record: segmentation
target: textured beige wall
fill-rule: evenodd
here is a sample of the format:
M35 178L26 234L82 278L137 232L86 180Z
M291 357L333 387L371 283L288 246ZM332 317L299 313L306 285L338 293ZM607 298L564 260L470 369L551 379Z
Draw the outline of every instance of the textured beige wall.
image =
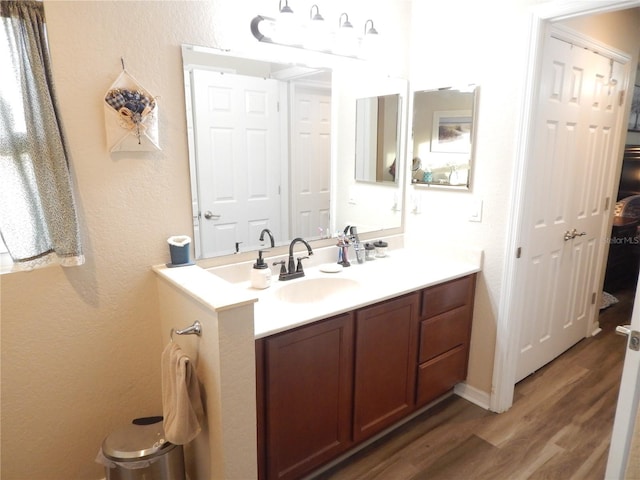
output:
M213 17L214 4L185 2L44 2L56 84L75 182L87 262L83 267L64 270L57 268L2 276L2 476L10 480L96 479L105 476L100 466L93 462L104 436L135 417L161 412L159 362L161 346L155 278L149 266L168 261L167 236L190 232L189 186L181 71L180 42L187 41L214 43L212 26L196 20ZM101 98L120 72L120 56L125 58L128 70L151 92L160 96L160 129L162 152L112 155L107 152Z
M528 0L518 0L511 2L477 2L472 0L446 3L441 1L437 6L426 0L415 0L411 44L411 87L418 90L473 83L479 85L479 103L476 132L476 151L472 173L472 190L468 192L414 188L409 189L409 209L414 203L419 206L420 214L408 213L407 230L411 235L430 238L434 243L455 244L477 247L484 250L484 266L477 283L468 379L468 385L486 393L491 392L496 330L504 261L510 187L517 146L515 142L520 105L518 99L524 85L528 42ZM483 202L482 222L468 222L474 200ZM454 29L442 19L459 18Z

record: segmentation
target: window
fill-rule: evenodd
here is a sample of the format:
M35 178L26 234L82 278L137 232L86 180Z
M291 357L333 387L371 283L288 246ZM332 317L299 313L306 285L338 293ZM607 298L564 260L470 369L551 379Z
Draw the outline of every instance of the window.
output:
M0 240L0 274L4 269L9 270L13 263L4 243L1 237Z
M0 74L0 102L4 103L12 114L12 122L5 122L5 128L10 128L14 134L21 134L26 136L26 127L24 111L19 85L14 82L9 69L3 68L4 73ZM12 61L11 56L11 46L8 41L4 42L4 35L0 39L0 65L5 66L10 65ZM1 235L0 236L0 268L4 267L8 267L13 264L7 248ZM0 159L10 154L3 148L0 152ZM0 22L7 22L6 18L0 18ZM5 142L0 142L0 147L6 146ZM2 188L7 188L4 184Z
M47 40L44 7L41 2L0 2L0 106L0 176L2 183L0 190L0 231L4 240L4 245L15 261L15 269L31 269L55 262L67 266L84 264L66 149L63 140L59 116L56 110ZM7 255L0 252L4 267Z

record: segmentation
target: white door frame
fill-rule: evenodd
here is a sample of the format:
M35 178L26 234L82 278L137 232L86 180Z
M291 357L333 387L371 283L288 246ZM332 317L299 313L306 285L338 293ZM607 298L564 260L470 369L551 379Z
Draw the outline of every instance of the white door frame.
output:
M546 26L549 21L563 20L578 16L602 13L640 6L640 0L581 0L572 2L552 2L532 8L530 19L530 44L524 92L522 98L522 116L520 120L516 145L518 145L512 182L512 187L506 243L505 264L502 279L503 288L500 296L497 323L497 332L490 409L498 413L508 410L513 403L516 372L516 364L522 320L518 313L523 297L522 292L517 291L516 281L520 273L520 264L517 259L517 250L520 246L524 207L524 197L526 178L525 172L529 158L529 147L533 133L539 65L542 60L542 51Z
M614 480L625 478L625 472L628 465L630 454L630 449L635 437L640 434L635 428L639 401L637 392L640 376L640 352L629 348L629 338L625 345L625 356L612 434L608 457L607 468L605 474L605 479ZM636 331L640 330L640 288L636 290L630 328Z

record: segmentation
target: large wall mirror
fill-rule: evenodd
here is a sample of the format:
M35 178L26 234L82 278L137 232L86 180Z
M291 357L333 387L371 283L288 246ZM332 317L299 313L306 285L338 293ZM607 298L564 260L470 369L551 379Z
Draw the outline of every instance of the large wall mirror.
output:
M400 144L401 99L399 93L374 97L360 98L356 100L356 150L355 177L357 181L380 182L397 182L396 167Z
M474 147L474 138L477 98L477 87L472 86L467 89L444 88L435 90L415 91L413 95L413 153L408 163L411 170L411 182L415 185L470 189Z
M272 232L276 246L288 245L292 238L301 237L311 241L326 239L342 228L345 221L358 220L359 233L402 228L401 215L367 221L370 214L368 208L347 219L343 213L352 210L345 200L352 192L340 191L347 188L339 179L338 157L344 157L347 144L341 140L342 132L355 132L355 111L347 112L339 106L349 103L355 104L355 97L344 92L333 68L317 67L262 58L258 59L205 47L184 45L182 49L188 127L195 252L197 260L256 250L269 245L269 239L260 241L261 233L265 228Z

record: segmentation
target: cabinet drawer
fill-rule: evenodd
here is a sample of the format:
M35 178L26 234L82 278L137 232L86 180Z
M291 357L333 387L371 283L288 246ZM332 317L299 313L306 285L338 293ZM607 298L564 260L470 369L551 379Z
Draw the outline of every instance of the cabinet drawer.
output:
M469 328L471 312L471 307L466 305L428 319L421 322L419 356L419 363L429 360L459 345L468 343Z
M462 306L471 302L473 284L475 277L473 274L465 277L447 282L443 284L428 288L423 291L422 297L421 318L429 318Z
M419 365L417 391L416 400L417 406L422 406L435 399L448 391L466 378L467 355L467 351L466 347L461 345L428 362Z

